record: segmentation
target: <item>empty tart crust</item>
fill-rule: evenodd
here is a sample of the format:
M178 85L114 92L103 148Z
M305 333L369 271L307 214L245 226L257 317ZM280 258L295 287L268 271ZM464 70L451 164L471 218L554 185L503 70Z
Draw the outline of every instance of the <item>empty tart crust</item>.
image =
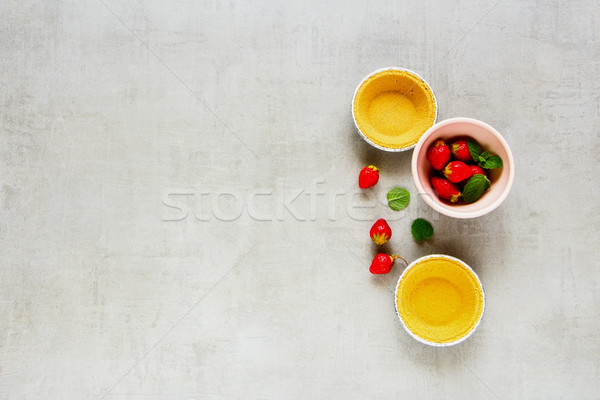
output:
M429 85L421 78L411 71L395 69L385 69L376 72L367 77L359 86L355 94L353 104L353 114L357 128L365 138L378 146L388 149L408 149L413 147L426 130L434 124L437 116L437 105L435 97Z
M477 277L471 269L456 259L443 256L430 256L418 261L408 269L400 278L396 293L396 307L403 324L410 333L426 342L437 344L451 344L459 341L469 335L477 326L482 316L484 308L484 296L482 287Z

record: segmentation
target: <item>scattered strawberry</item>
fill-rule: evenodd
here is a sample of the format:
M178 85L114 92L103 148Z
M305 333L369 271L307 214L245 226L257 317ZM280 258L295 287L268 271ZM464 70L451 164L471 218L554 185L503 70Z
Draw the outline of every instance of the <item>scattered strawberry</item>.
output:
M468 162L473 161L468 145L466 140L460 139L450 145L451 152L458 161Z
M360 171L359 178L359 188L364 189L369 188L373 186L378 183L379 177L379 169L372 165L368 165L370 166L365 167Z
M450 149L442 139L436 141L431 145L427 151L426 156L428 160L432 166L435 170L441 170L449 162L451 157L451 153Z
M471 167L472 175L474 175L479 174L486 175L484 170L480 167L477 165L469 165L470 169Z
M406 263L406 260L396 255L388 255L384 253L380 253L375 256L369 269L372 274L385 274L390 272L391 268L394 264L395 260L399 258Z
M471 177L472 173L471 169L468 165L461 161L454 161L447 164L443 171L444 175L453 183L457 183Z
M391 229L387 223L385 219L378 219L371 228L370 232L370 236L374 243L378 245L381 245L387 242L391 237L392 233Z
M392 266L395 260L394 256L390 256L384 253L380 253L375 256L369 269L372 274L385 274L390 272Z
M453 183L446 179L435 176L434 175L431 179L432 186L440 198L447 200L453 203L457 202L461 196L461 192L459 191L457 186Z

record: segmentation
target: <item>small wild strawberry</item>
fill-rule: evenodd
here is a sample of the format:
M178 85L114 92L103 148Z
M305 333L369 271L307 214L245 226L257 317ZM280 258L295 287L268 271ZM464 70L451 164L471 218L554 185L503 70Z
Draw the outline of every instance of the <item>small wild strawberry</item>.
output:
M452 153L457 160L465 162L468 162L473 160L466 140L460 139L451 144L450 147Z
M459 191L457 186L453 183L446 179L435 176L431 177L431 184L435 191L441 199L447 200L453 203L457 202L461 196L461 192Z
M441 170L449 162L451 157L451 153L450 149L442 139L436 141L431 145L427 151L426 156L432 167L436 170Z
M443 171L446 178L452 182L457 183L471 177L472 173L471 169L468 165L461 161L454 161L447 164Z
M372 165L363 168L360 172L358 182L359 180L359 188L364 189L369 188L373 186L378 183L379 177L379 169Z
M384 253L380 253L375 256L369 269L372 274L385 274L390 272L391 268L394 264L395 260L399 258L406 263L404 259L396 255L388 255Z
M387 223L385 219L378 219L371 228L370 232L370 236L374 243L378 245L381 245L387 242L391 237L392 233L391 229Z

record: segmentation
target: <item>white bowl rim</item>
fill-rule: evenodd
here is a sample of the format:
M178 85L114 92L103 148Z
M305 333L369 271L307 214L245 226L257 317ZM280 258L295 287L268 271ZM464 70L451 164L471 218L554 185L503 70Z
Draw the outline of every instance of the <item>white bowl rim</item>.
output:
M508 144L504 138L498 131L488 124L482 121L473 118L463 117L454 117L438 122L428 129L421 137L417 143L412 156L411 165L413 180L420 196L425 202L435 210L447 216L456 218L465 219L478 217L489 213L498 207L507 197L512 187L515 174L514 161L512 153ZM502 144L506 151L508 157L509 171L509 176L506 187L502 194L492 203L486 207L480 210L465 212L450 210L442 207L432 200L430 196L426 194L423 187L417 178L417 163L418 155L424 142L433 132L442 127L456 123L469 123L483 127L494 135Z
M352 97L352 118L357 131L365 141L374 147L384 151L393 152L402 152L410 150L414 148L416 144L410 146L405 148L387 148L379 145L371 141L360 129L356 120L355 113L355 100L358 90L363 84L363 83L376 74L386 71L403 71L412 74L421 80L429 89L432 94L435 106L435 115L432 126L434 126L437 120L438 114L438 105L436 96L430 84L420 75L412 70L400 67L385 67L374 71L369 74L364 78L361 81L357 86ZM426 130L421 137L427 132Z
M485 312L485 293L481 282L476 272L465 262L455 257L443 254L431 254L419 258L407 266L398 279L394 293L394 301L396 313L403 327L409 335L418 341L424 344L436 347L449 347L460 343L472 336L480 324ZM409 270L422 261L432 258L441 258L439 257L449 259L458 262L469 270L475 277L481 289L482 297L482 309L481 314L476 324L468 334L452 342L439 343L426 340L418 336L408 329L398 310L398 302L397 300L399 287L403 278Z

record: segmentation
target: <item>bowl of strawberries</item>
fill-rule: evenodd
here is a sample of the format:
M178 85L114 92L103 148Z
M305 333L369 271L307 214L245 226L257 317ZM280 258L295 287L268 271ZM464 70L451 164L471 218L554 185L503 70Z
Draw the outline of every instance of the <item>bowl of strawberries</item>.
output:
M479 120L468 118L452 118L437 123L426 131L415 146L411 164L413 179L419 193L425 202L435 210L445 215L456 218L472 218L482 216L494 210L506 199L514 180L514 160L507 142L493 127Z

